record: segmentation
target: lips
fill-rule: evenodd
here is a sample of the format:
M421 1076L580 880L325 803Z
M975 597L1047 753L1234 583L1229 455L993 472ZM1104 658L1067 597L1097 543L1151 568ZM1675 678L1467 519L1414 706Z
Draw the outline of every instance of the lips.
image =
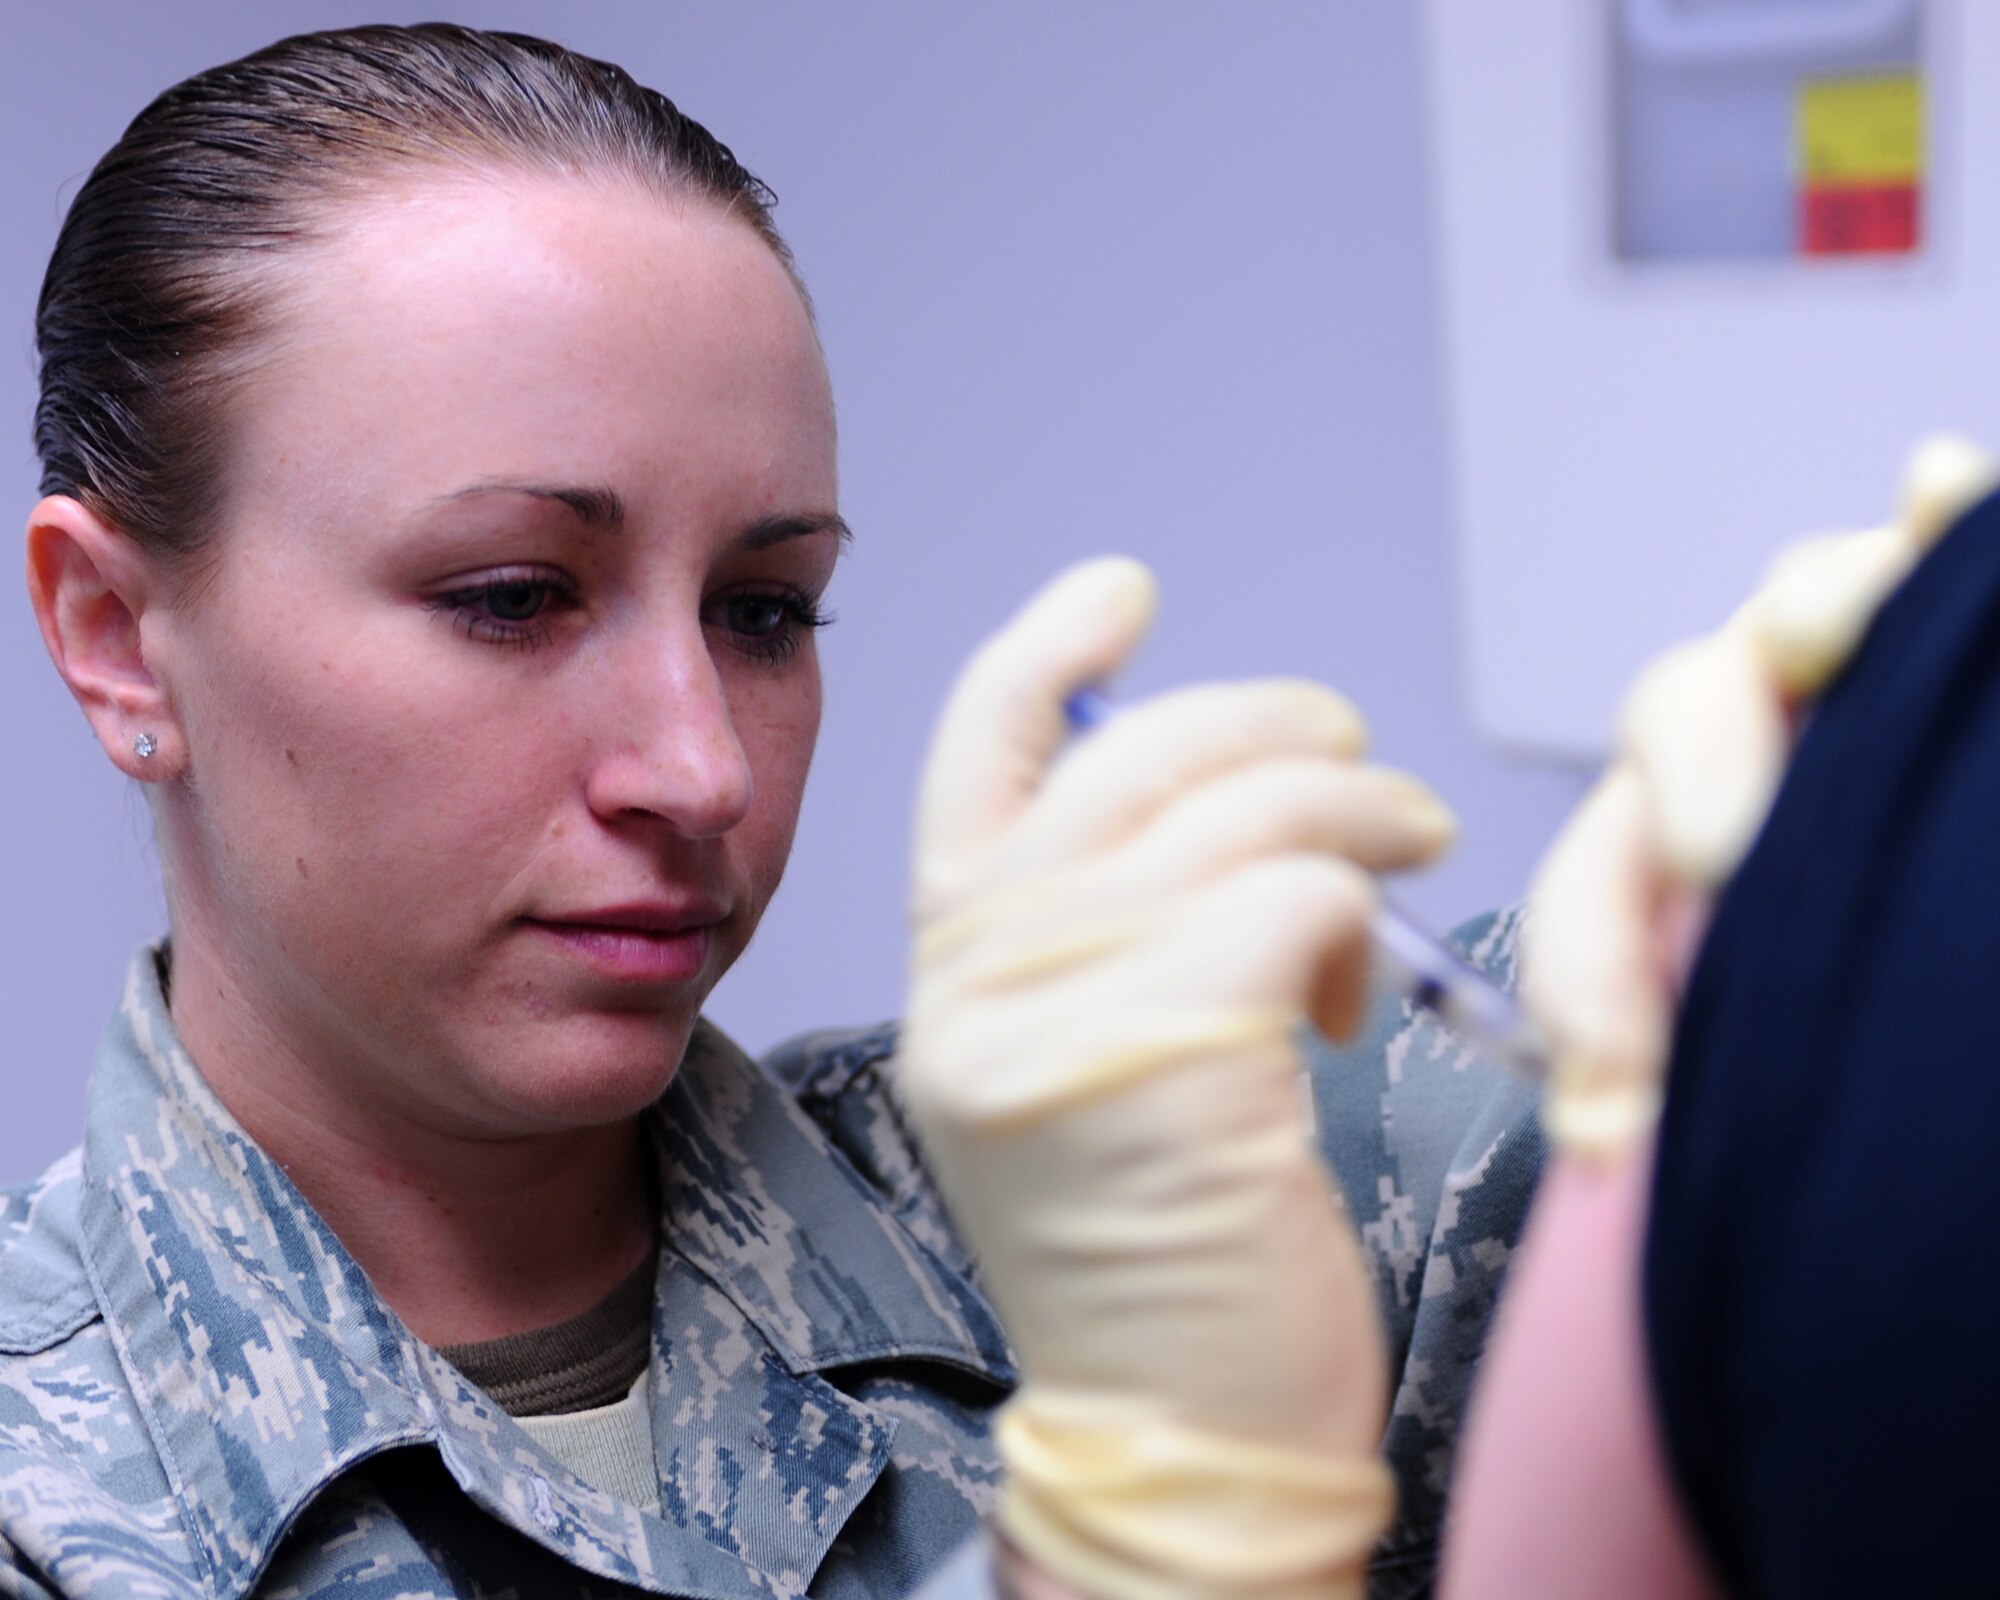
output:
M632 902L595 908L537 915L532 920L555 926L569 926L649 933L675 933L713 924L722 920L727 913L720 905L704 901L676 903L663 902Z
M726 916L721 907L706 903L628 903L526 918L526 925L590 970L623 983L683 983L701 974L708 964L713 930Z

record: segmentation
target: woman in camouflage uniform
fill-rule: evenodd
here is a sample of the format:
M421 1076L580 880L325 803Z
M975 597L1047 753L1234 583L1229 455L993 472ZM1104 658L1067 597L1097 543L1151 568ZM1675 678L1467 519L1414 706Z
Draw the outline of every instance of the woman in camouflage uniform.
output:
M478 1593L895 1594L911 1588L989 1509L998 1472L986 1417L1016 1379L1012 1356L883 1087L892 1031L809 1040L762 1073L697 1015L774 892L789 846L820 709L813 632L840 547L831 398L808 306L759 184L709 134L618 70L537 41L438 25L293 39L171 89L141 115L77 193L50 266L37 319L43 493L28 530L30 592L52 657L114 765L147 788L166 872L172 938L135 960L95 1070L83 1146L0 1203L0 1590L12 1594ZM1321 1059L1327 1140L1340 1154L1388 1304L1405 1513L1386 1546L1383 1594L1423 1589L1463 1375L1537 1150L1526 1108L1453 1045L1385 1001L1350 1060ZM1512 925L1479 935L1496 965L1511 961Z

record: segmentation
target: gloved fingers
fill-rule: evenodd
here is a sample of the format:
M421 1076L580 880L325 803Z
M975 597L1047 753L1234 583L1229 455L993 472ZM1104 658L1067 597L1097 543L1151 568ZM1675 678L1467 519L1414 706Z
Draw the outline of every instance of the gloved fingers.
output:
M1148 942L1184 915L1187 897L1263 858L1317 854L1380 871L1422 864L1448 843L1453 821L1429 789L1391 768L1294 758L1263 762L1223 774L1184 794L1129 843L1103 854L992 889L919 931L919 956L935 982L991 992L1042 983ZM1332 1014L1346 1015L1345 998L1329 998Z
M1063 703L1077 688L1105 679L1125 661L1147 629L1155 606L1155 581L1144 566L1126 558L1101 558L1072 567L1054 579L978 650L959 675L933 737L920 789L915 839L915 910L919 920L960 893L982 854L1041 788L1050 762L1069 736Z
M1322 853L1263 856L1199 887L1162 912L1145 944L1130 946L1105 962L1102 992L1110 1001L1136 1007L1163 996L1194 1004L1228 1005L1305 1017L1333 1038L1350 1032L1361 1012L1368 986L1371 923L1378 897L1369 874L1347 862Z
M1713 886L1733 871L1767 814L1789 754L1789 732L1784 709L1766 671L1751 627L1732 626L1667 652L1646 668L1626 702L1620 731L1627 758L1644 778L1650 793L1658 860L1668 873L1688 883Z
M1413 868L1435 859L1455 838L1456 820L1431 789L1406 773L1377 765L1320 758L1280 757L1228 771L1180 793L1131 839L1104 859L1103 892L1121 898L1181 889L1265 854L1308 852L1339 856L1378 873Z
M1307 1017L1332 1034L1350 1030L1365 1001L1374 892L1367 873L1333 857L1301 855L1261 858L1149 914L1107 919L1087 929L1052 923L1055 940L1045 949L1014 942L1011 931L924 985L909 1018L904 1082L912 1104L932 1123L1005 1123L1122 1089L1167 1066L1201 1058L1290 1062L1292 1029Z
M1659 933L1666 885L1657 863L1646 781L1633 766L1620 762L1589 793L1540 865L1531 892L1532 915L1524 928L1523 999L1553 1049L1555 1075L1545 1116L1553 1134L1604 1148L1616 1139L1597 1139L1605 1120L1592 1112L1608 1110L1613 1119L1644 1110L1663 1073L1670 1026L1672 983Z
M971 935L927 973L925 997L949 1007L990 1000L1035 1010L1038 1025L1077 1021L1123 1007L1228 1005L1308 1011L1326 951L1345 952L1357 937L1365 943L1376 896L1369 874L1334 855L1294 852L1263 855L1173 891L1152 893L1117 904L1100 891L1102 875L1081 873L1043 880L1034 890L1010 898L1009 913ZM1334 990L1365 986L1364 970Z
M1915 544L1899 527L1824 535L1793 545L1778 555L1763 586L1740 613L1771 679L1771 692L1795 703L1817 692L1850 656L1884 600L1908 572L1916 556Z
M1722 630L1662 655L1645 671L1628 698L1621 726L1622 756L1565 830L1538 873L1524 965L1524 992L1531 1010L1556 1047L1556 1080L1544 1113L1554 1136L1571 1146L1612 1148L1643 1126L1657 1097L1677 982L1706 909L1703 893L1733 872L1767 815L1790 753L1790 711L1824 686L1851 654L1881 605L1926 546L2000 479L1993 457L1962 440L1941 437L1920 444L1906 468L1898 526L1807 540L1780 555L1764 585Z
M1979 446L1959 436L1941 435L1922 440L1913 450L1905 468L1898 523L1918 554L1928 548L1952 523L2000 482L2000 462Z
M918 956L936 993L996 993L1054 984L1137 953L1141 963L1196 916L1190 904L1263 861L1294 865L1314 855L1346 868L1355 850L1399 861L1427 853L1438 842L1430 793L1394 771L1294 759L1262 763L1213 781L1178 803L1136 840L1116 850L990 889L918 932Z
M1623 738L1654 786L1662 858L1670 872L1693 885L1714 885L1733 871L1766 815L1789 753L1788 708L1820 690L1851 654L1882 604L1921 553L1972 503L1991 490L2000 473L1992 457L1962 439L1938 436L1917 446L1905 472L1898 526L1806 540L1781 553L1762 587L1724 630L1668 653L1648 668L1628 699Z
M1056 766L1005 845L1003 873L1019 877L1077 861L1131 836L1179 796L1237 768L1285 757L1356 758L1365 746L1365 725L1351 704L1333 691L1301 680L1200 684L1133 705L1069 751Z

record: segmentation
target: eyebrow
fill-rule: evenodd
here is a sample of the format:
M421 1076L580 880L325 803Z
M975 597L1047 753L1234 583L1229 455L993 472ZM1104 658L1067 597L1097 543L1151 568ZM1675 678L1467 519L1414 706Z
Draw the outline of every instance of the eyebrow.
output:
M850 527L837 513L824 512L803 514L777 515L759 519L733 541L739 548L749 551L759 551L795 538L831 532L843 548L852 544L854 536Z
M623 502L616 492L606 487L551 484L504 480L495 480L476 483L439 497L439 503L451 503L493 494L519 495L558 502L570 509L587 528L600 531L617 531L626 520Z
M558 502L570 509L587 528L597 531L615 532L625 524L625 509L621 497L609 487L497 480L477 483L439 497L442 504L493 494L513 494ZM777 514L758 519L731 542L747 551L761 551L796 538L831 532L844 548L854 542L851 528L836 512Z

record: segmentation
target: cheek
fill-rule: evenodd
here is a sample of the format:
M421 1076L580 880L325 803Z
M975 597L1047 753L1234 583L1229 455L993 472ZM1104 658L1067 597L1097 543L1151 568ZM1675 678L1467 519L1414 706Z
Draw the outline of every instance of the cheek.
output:
M733 698L737 735L753 774L754 798L752 813L743 825L754 878L766 898L776 886L790 849L817 738L821 712L821 686L816 661L801 662L796 679L777 686L760 686L758 692Z
M478 892L480 861L492 861L495 845L541 826L541 789L560 770L551 740L517 698L461 691L448 675L418 670L405 651L344 644L326 651L297 641L217 676L208 716L191 719L195 783L217 865L232 879L331 924L347 913L433 919L468 889Z

